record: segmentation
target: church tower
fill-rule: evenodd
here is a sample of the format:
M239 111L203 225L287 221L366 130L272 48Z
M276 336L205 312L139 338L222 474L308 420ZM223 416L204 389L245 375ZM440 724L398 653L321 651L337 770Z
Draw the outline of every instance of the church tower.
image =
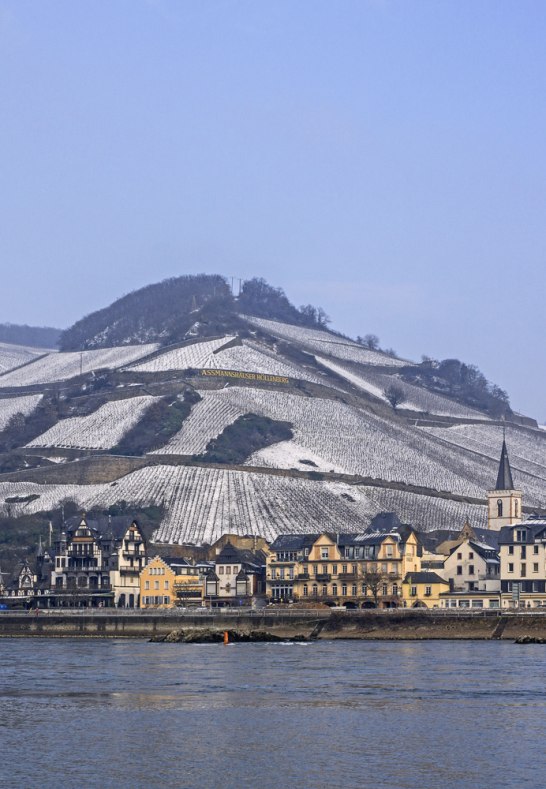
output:
M488 506L488 529L498 530L502 527L520 522L522 518L522 491L515 490L508 455L505 438L503 438L501 455L495 490L487 492Z

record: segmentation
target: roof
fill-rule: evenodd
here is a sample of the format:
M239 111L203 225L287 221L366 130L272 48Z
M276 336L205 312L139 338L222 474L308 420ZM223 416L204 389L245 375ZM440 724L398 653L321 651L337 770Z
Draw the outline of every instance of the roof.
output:
M514 543L514 532L517 530L526 530L526 540L517 540L518 544L533 544L537 538L546 539L546 518L529 518L528 520L507 526L501 527L499 534L499 545Z
M320 535L316 533L314 534L283 534L276 537L276 538L270 546L270 550L273 552L288 551L297 551L302 550L307 547L310 548Z
M510 466L506 444L505 440L503 439L500 461L495 490L514 490L514 485Z
M430 584L441 583L449 586L449 582L434 572L420 571L416 572L408 573L402 583L421 584Z
M236 548L229 541L222 549L216 559L216 564L223 564L236 563L250 567L262 567L266 562L266 555L261 551L253 552L249 550Z
M75 516L68 518L65 524L65 531L67 535L73 533L79 528L80 524L84 521L88 528L95 532L98 536L104 539L122 539L130 526L134 523L138 526L138 522L132 517L128 515L114 516L108 516L100 514L89 516L85 515Z

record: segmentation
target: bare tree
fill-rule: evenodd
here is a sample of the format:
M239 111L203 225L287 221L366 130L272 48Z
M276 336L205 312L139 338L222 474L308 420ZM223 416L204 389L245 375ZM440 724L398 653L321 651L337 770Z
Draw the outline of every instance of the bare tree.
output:
M379 347L379 339L377 335L373 334L366 334L362 340L362 344L367 348L371 350L377 350Z
M404 403L407 399L404 391L401 386L395 384L391 384L383 390L383 394L394 410L396 410L398 406Z
M362 573L362 582L371 593L376 607L377 608L379 604L379 592L384 582L384 577L376 565L368 565L368 568Z

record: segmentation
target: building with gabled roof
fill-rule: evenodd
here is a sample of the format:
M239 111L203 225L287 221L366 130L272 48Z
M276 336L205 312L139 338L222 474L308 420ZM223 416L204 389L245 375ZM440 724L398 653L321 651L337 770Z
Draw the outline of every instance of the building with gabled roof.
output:
M505 438L503 438L500 460L495 489L487 492L488 510L488 528L492 530L499 530L504 526L513 524L521 520L522 516L523 496L522 491L515 489Z

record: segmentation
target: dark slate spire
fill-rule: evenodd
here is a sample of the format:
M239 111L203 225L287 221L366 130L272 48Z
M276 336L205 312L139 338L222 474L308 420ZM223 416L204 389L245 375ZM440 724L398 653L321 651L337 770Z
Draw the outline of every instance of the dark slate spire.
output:
M503 440L500 463L495 490L514 490L514 486L508 455L505 439Z

